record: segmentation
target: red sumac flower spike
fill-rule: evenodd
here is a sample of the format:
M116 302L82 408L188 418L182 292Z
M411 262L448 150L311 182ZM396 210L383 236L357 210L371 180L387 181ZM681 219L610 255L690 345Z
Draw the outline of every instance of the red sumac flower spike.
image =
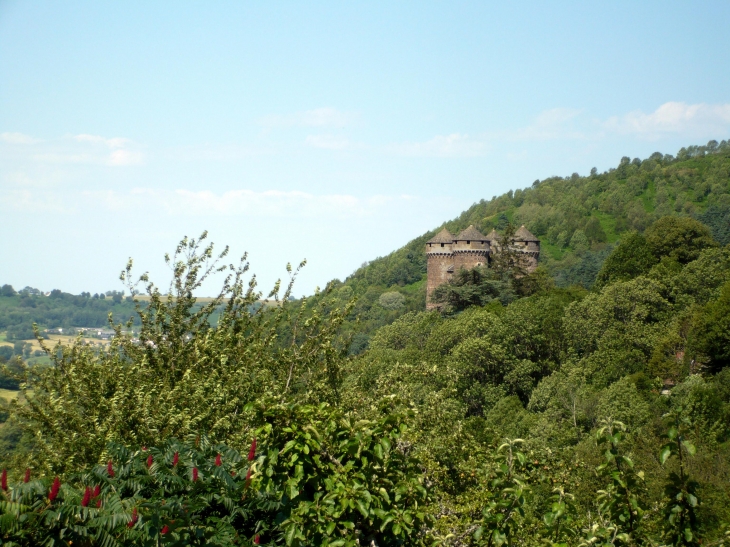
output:
M101 508L102 504L102 500L100 499L98 499L96 505L97 508Z
M93 493L93 497L95 498L99 496L100 494L100 485L97 484L94 488Z
M4 468L0 477L0 487L1 487L3 491L7 491L8 487L7 482L7 472Z
M84 495L80 505L83 507L87 507L91 499L92 493L92 492L91 488L87 486L85 489Z
M196 482L198 479L198 471L197 467L193 467L192 472L192 478L193 482Z
M252 461L255 457L256 450L257 444L256 438L254 438L252 443L250 449L248 456L248 461Z
M258 534L256 534L254 540L254 544L258 545L259 543L260 545L260 535Z
M173 467L177 466L179 459L179 453L177 452L175 452L173 459Z
M127 524L128 528L133 528L136 523L138 519L137 509L136 507L132 509L132 514L131 519Z
M56 476L54 480L49 493L48 498L50 501L54 501L56 498L58 494L60 487L60 480L58 476Z
M221 454L217 454L215 461L215 465L217 466L221 466L222 464Z
M107 466L107 472L109 477L112 478L115 476L115 473L114 473L112 460L109 460Z
M153 462L153 456L150 454L147 459L147 467L149 468L152 466Z
M28 483L30 480L31 475L31 471L30 468L26 468L24 478L24 483Z
M164 525L160 531L161 535L164 535L168 533L169 531L169 527L166 525Z

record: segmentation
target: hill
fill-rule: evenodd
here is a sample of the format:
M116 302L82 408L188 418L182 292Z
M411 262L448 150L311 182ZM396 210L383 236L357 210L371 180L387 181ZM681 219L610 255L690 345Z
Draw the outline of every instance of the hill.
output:
M629 231L643 232L655 220L668 215L694 217L710 227L715 238L722 246L730 242L730 143L711 141L706 145L684 147L674 156L657 152L645 159L623 157L616 168L600 173L594 168L588 176L553 177L534 181L530 187L513 191L476 203L457 217L415 239L396 251L365 264L343 282L334 281L342 300L356 294L359 299L354 313L362 319L353 347L355 353L366 347L369 334L406 312L425 309L425 242L444 226L455 234L472 224L485 234L493 228L502 229L509 223L524 225L542 241L540 263L550 273L559 287L578 285L591 289L603 262L617 242ZM399 293L403 298L382 297L387 293Z

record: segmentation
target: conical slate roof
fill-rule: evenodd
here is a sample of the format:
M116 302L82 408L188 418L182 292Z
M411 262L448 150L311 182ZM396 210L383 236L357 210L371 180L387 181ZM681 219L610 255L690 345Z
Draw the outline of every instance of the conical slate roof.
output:
M498 241L500 238L499 234L498 234L494 228L493 228L491 232L486 236L486 240L490 241L490 242L494 241Z
M452 243L455 237L445 228L439 232L431 239L426 243Z
M456 237L454 239L459 241L464 240L470 240L483 241L487 239L482 234L472 225L464 230Z
M514 234L514 239L517 241L538 241L538 238L537 238L522 225Z

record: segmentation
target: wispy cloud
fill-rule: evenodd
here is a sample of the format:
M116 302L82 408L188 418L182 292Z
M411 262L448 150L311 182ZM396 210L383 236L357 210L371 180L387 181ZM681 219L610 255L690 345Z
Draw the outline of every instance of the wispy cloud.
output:
M331 150L345 150L353 147L348 139L340 136L330 135L311 135L306 137L305 142L306 145L316 148Z
M14 132L5 132L0 134L0 140L8 144L23 145L35 144L41 142L41 140L30 136L25 134Z
M355 113L344 112L331 107L324 107L287 115L272 115L261 118L260 123L267 128L310 127L332 127L341 128L351 124L356 118Z
M543 111L538 115L530 125L512 132L508 132L507 137L517 140L548 140L562 138L582 138L585 136L584 132L578 130L575 126L578 117L582 114L582 110L562 107L558 107Z
M472 139L469 135L456 133L448 135L439 135L425 142L406 142L393 144L385 148L389 152L398 155L413 157L465 158L485 156L488 151L488 144L483 140Z
M122 138L118 137L114 138L107 138L98 135L84 134L80 134L72 137L75 141L82 143L89 143L95 145L101 145L111 149L115 149L122 148L133 143L130 139Z
M282 191L278 190L258 191L247 189L239 189L218 193L206 190L160 190L148 188L137 188L123 192L109 190L80 192L82 198L112 210L151 207L157 210L161 209L172 215L199 216L228 216L241 215L271 218L284 217L288 219L294 218L313 217L324 215L344 218L372 216L378 214L391 207L418 199L408 195L377 195L362 197L346 194L323 194L319 195L301 191Z
M667 102L658 107L654 112L646 114L638 109L622 116L614 116L605 121L603 125L607 130L624 134L633 134L649 138L657 138L670 133L683 133L689 136L727 131L730 126L730 103L718 104L708 104L704 103L688 104L681 102Z
M121 166L135 165L143 163L144 155L137 144L130 139L119 137L109 138L97 135L85 134L67 136L49 140L43 140L19 133L1 133L0 138L1 142L11 146L19 145L23 147L8 148L8 154L15 160L28 160L38 163L58 163Z

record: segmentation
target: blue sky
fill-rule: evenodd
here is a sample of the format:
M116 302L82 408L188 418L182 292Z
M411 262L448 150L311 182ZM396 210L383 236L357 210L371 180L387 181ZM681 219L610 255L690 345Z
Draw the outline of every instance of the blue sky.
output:
M458 214L475 201L531 184L534 179L614 167L622 156L645 157L653 152L674 153L682 146L730 138L730 2L645 2L380 2L27 2L0 0L0 283L77 292L120 289L117 278L128 257L162 284L169 276L161 258L183 236L209 230L211 239L238 255L246 251L265 288L284 272L285 263L309 259L296 293L308 293L335 277L344 278L363 262L385 254Z

